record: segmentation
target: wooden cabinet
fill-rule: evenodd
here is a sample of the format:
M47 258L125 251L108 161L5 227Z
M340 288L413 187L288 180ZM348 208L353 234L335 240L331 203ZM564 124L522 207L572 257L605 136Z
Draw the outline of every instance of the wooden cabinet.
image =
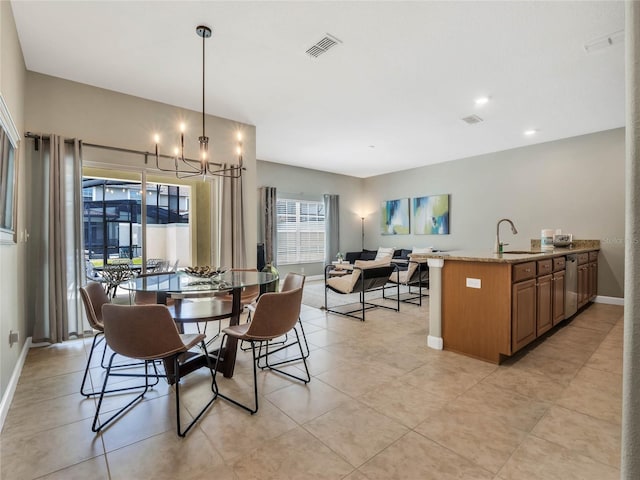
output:
M442 335L444 349L461 353L499 364L504 357L512 355L564 320L565 310L566 259L564 255L554 256L550 254L527 258L515 263L492 259L475 261L467 258L445 260L442 272ZM580 286L584 303L597 292L597 255L589 257L589 250L579 254L584 262L579 267L585 267Z
M511 339L513 352L518 350L537 337L537 301L536 262L527 262L520 264L514 264L512 270L513 274L512 278L513 282L512 289L512 335Z
M553 325L553 275L549 274L537 278L536 289L536 336L539 336L549 330Z
M553 287L552 301L553 305L552 324L554 326L561 322L565 319L565 270L553 272Z
M536 278L514 283L512 289L512 347L513 353L523 347L536 338Z
M563 256L553 258L553 269L552 316L553 327L565 319L565 278L566 258Z
M590 294L589 289L589 253L582 253L577 255L577 261L578 265L577 269L578 281L578 290L577 294L578 298L578 308L582 307L588 303Z
M593 301L597 295L597 289L598 267L598 251L589 252L588 275L588 288L587 301Z
M553 318L553 278L552 274L553 268L553 259L544 259L536 262L537 281L536 286L536 337L549 330L553 326L552 322Z

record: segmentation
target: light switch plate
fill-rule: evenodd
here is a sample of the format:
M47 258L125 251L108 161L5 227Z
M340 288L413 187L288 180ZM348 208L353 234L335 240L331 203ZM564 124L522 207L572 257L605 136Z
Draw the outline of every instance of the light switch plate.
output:
M473 278L466 278L466 287L471 288L475 288L480 289L481 287L481 279Z

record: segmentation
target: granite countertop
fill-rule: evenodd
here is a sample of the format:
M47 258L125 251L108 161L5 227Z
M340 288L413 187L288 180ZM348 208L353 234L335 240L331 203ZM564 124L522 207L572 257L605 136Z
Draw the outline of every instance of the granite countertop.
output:
M533 248L534 242L532 240L532 247L529 251L522 253L507 253L497 254L493 253L489 250L461 250L445 252L437 252L423 255L428 258L441 258L447 260L479 262L504 263L521 263L529 261L534 261L572 254L584 253L600 249L600 242L597 240L575 240L573 248L556 248L546 251L541 251L538 240L537 248Z

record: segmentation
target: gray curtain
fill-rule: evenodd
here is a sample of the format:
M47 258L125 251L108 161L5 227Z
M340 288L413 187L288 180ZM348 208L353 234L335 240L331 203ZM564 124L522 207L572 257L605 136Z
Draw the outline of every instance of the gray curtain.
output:
M82 215L81 182L82 177L81 144L77 139L67 140L59 136L51 135L42 139L39 152L35 152L32 164L29 217L30 228L28 282L30 292L33 296L29 306L34 320L33 341L57 343L83 334L85 329L79 292L84 276L84 261L82 239Z
M333 194L324 194L325 222L325 264L330 264L335 259L340 247L339 234L339 195Z
M239 178L220 177L220 201L218 205L219 210L220 228L220 248L221 266L236 268L246 268L246 243L245 239L244 216L243 177ZM233 165L223 165L223 168L229 168Z
M275 187L260 187L260 207L261 233L261 237L264 243L265 263L277 266L277 217L276 204L277 200Z

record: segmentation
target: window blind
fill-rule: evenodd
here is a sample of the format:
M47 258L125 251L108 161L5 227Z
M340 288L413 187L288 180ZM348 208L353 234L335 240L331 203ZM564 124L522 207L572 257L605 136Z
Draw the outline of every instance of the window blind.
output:
M277 217L277 242L278 248L277 255L278 265L304 263L315 263L324 261L325 230L325 215L323 202L315 201L288 199L278 199L276 203Z

